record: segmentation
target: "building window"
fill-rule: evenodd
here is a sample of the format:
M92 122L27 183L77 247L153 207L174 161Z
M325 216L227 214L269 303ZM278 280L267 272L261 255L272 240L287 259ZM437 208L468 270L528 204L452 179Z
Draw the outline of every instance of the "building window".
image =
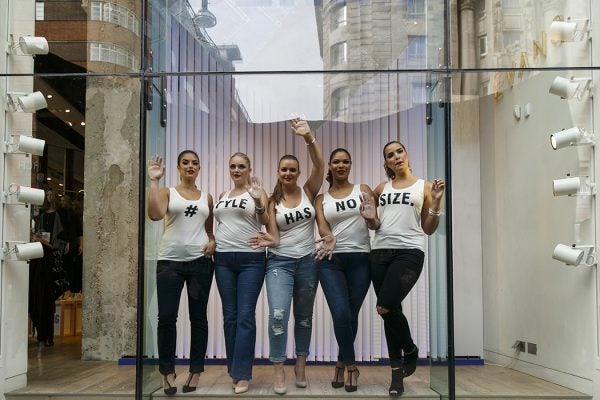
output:
M331 109L332 116L342 116L347 114L349 106L349 90L347 87L339 88L332 93Z
M520 42L521 36L521 32L519 31L503 31L503 43L505 48L516 44L517 46Z
M476 15L478 19L482 19L486 17L486 0L477 0L475 4L475 7Z
M408 56L411 58L425 58L426 48L426 36L412 36L408 35Z
M488 52L487 45L487 35L484 35L479 37L479 53L480 57L487 55L487 50Z
M419 19L424 17L425 15L425 0L408 0L407 4L407 8L408 18L415 19Z
M347 7L345 3L338 5L334 7L331 13L331 22L332 30L334 30L341 26L345 26L347 23Z
M519 0L502 0L502 8L505 12L506 10L515 11L520 10L521 6L521 1Z
M129 30L138 36L139 36L139 18L130 10L120 5L101 1L92 1L90 4L90 20L108 22L121 26Z
M347 42L341 42L333 45L330 50L330 57L332 66L340 65L347 63Z
M92 43L90 45L90 61L97 61L110 63L122 66L134 70L139 69L139 62L132 52L124 48L111 43Z
M35 20L38 21L43 21L45 17L45 12L44 14L45 8L43 7L45 7L43 2L36 2L35 5Z

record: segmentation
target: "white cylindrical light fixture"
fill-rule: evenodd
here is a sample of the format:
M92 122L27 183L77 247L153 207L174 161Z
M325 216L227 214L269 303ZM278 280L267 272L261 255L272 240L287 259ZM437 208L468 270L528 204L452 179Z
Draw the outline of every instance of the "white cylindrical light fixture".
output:
M581 179L578 177L570 177L561 179L553 180L553 192L554 196L558 196L569 195L577 194L581 186Z
M45 197L45 191L42 189L33 188L25 186L18 186L16 193L17 199L19 202L31 204L36 205L43 205Z
M575 33L577 29L577 22L561 21L556 20L551 23L550 27L549 36L550 40L556 42L566 42L573 41Z
M576 266L580 264L583 259L584 255L584 250L576 248L562 244L558 244L554 249L552 256L552 258L560 261L570 265Z
M568 79L563 77L558 76L554 80L550 87L549 93L553 94L565 99L568 99L573 97L577 91L579 84Z
M19 46L21 50L24 54L33 55L44 55L49 53L49 46L47 41L45 37L25 36L20 36L19 39Z
M41 258L44 256L43 245L39 242L33 242L29 243L23 243L15 245L15 255L17 259L23 261L27 261L33 259Z
M581 137L582 133L580 128L576 127L552 133L550 136L550 142L553 149L557 150L564 147L567 147L578 141Z
M44 95L39 91L27 95L18 97L18 101L20 106L23 111L31 113L36 112L36 111L47 107L47 103Z
M30 136L20 135L19 137L18 150L25 153L29 153L35 155L42 156L44 152L45 144L45 140L35 138Z

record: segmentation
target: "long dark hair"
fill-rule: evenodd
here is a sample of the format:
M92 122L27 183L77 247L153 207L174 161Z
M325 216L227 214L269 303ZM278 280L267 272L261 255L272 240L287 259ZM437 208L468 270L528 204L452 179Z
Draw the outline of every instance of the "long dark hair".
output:
M177 166L179 166L181 160L184 155L189 153L194 155L199 161L200 159L198 155L195 151L191 150L187 149L189 150L184 150L180 152L177 158Z
M343 152L346 153L351 162L351 159L352 161L349 151L344 148L335 148L331 153L329 158L329 162L330 164L335 154L339 152ZM329 168L325 179L329 184L329 188L331 188L333 181L333 179L332 174L330 169Z
M278 175L278 177L277 182L273 190L273 192L270 198L270 200L275 202L275 204L281 203L280 202L283 197L283 190L281 182ZM299 162L297 158L293 155L287 154L283 156L279 159L277 171L278 169L279 171L279 167L282 161L287 160L295 160L298 165L298 170L299 168Z
M385 150L389 145L394 144L399 144L404 150L407 154L406 147L402 143L396 140L394 140L385 144L383 148L384 165L384 169L387 177L390 179L394 179L395 175L394 171L386 166L386 152ZM408 164L409 168L410 170L410 164Z

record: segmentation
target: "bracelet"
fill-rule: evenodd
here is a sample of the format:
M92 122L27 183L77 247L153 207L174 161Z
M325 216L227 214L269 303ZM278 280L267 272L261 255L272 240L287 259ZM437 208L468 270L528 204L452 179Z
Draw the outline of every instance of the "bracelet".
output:
M255 207L255 213L259 215L264 214L265 212L265 208L264 206L262 207Z
M311 142L305 144L308 146L312 145L316 140L316 137L313 136L313 138Z
M440 210L436 210L430 209L429 208L428 213L430 216L439 217L441 215L441 211Z

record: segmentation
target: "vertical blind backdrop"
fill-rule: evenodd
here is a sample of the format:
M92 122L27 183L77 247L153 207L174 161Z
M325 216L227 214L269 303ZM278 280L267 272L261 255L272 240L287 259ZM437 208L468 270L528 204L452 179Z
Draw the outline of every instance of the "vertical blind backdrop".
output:
M252 161L253 174L261 178L265 190L270 194L277 179L276 173L279 157L289 153L298 157L301 171L300 186L310 173L311 163L304 141L291 132L289 122L275 120L269 123L253 123L237 97L236 83L247 77L225 73L211 49L200 43L173 19L167 44L172 71L195 71L199 73L167 77L167 121L165 143L165 186L175 186L178 182L176 163L178 153L185 149L195 150L200 156L201 169L198 184L200 189L211 194L216 200L221 193L231 188L228 167L229 156L238 151L246 153ZM372 188L386 179L383 167L382 147L390 140L400 140L406 145L414 175L427 178L425 105L412 103L415 96L403 88L411 87L416 75L385 73L353 76L364 82L359 90L351 94L347 114L337 117L332 121L309 121L327 162L331 150L340 147L347 148L351 154L353 161L350 179L353 183L365 183ZM358 334L355 344L357 361L372 361L387 357L387 348L381 319L375 312L376 299L371 286L360 313ZM428 272L427 262L418 283L402 305L422 358L429 352ZM146 302L148 307L146 326L146 355L157 358L156 334L157 314L155 276L155 260L164 222L148 222ZM319 286L314 307L313 329L309 360L336 361L338 351L330 314L325 298ZM221 305L215 283L212 287L208 308L209 338L207 358L226 358ZM257 358L268 358L268 305L264 285L256 307L257 336L255 354ZM183 291L178 319L177 358L188 358L190 345L187 294ZM293 330L289 327L287 357L294 357ZM269 74L250 77L268 82ZM277 104L277 98L269 98L260 102ZM299 76L291 74L287 77L292 80ZM323 191L327 191L328 183L324 182ZM210 70L216 74L200 73ZM301 108L288 111L302 112Z

